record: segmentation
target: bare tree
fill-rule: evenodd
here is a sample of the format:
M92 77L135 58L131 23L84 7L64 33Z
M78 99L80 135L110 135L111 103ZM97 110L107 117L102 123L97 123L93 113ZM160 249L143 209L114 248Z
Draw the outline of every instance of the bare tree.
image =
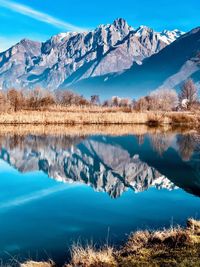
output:
M178 96L175 90L171 89L157 89L150 94L150 108L151 110L155 110L170 111L174 109L178 106Z
M131 107L132 102L131 101L129 98L122 98L120 102L120 106L123 107Z
M181 91L179 95L179 99L182 104L183 101L187 101L187 107L190 108L192 104L196 103L198 100L198 93L197 88L192 79L190 79L186 81L183 85L181 89Z
M51 106L55 104L55 101L54 94L47 91L45 91L45 93L42 97L40 101L40 106L42 107L49 108L47 107Z
M103 107L107 107L111 106L111 101L109 100L105 100L102 105Z
M56 99L56 103L64 106L77 105L81 105L81 106L85 105L89 105L89 101L87 101L84 97L77 94L71 91L67 90L58 90L55 94Z
M99 105L100 103L100 99L99 95L92 95L91 97L91 101L90 101L92 105Z
M146 96L147 97L143 97L139 99L139 100L134 103L134 109L137 111L145 111L149 110L150 106L150 97Z
M6 98L3 92L0 92L0 112L8 110L7 109L7 107Z
M111 105L115 107L118 107L120 104L121 98L117 96L113 96L111 100Z
M39 88L39 87L36 88L32 90L29 90L26 95L26 103L27 107L35 110L39 109L42 97L43 97L43 89Z
M23 95L21 91L17 91L16 89L10 89L7 93L7 100L12 110L13 109L15 112L21 109L23 105Z

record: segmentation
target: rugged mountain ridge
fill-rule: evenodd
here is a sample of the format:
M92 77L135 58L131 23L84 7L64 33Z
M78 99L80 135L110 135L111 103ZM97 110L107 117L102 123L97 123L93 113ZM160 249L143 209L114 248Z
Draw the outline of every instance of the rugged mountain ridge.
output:
M149 94L153 90L160 88L174 88L178 90L184 81L191 77L195 82L199 89L200 87L200 27L198 27L180 37L169 45L164 48L159 52L144 60L142 65L140 65L133 63L132 67L123 73L117 76L109 75L103 77L91 78L81 82L75 86L78 90L89 89L94 87L99 88L99 92L103 93L110 90L112 96L114 91L116 96L124 93L125 92L123 96L128 96L140 97ZM123 86L123 92L121 89Z
M44 43L35 42L25 39L20 42L6 51L0 54L0 88L5 89L12 87L21 88L40 86L47 88L51 90L59 88L65 88L79 81L93 77L100 77L109 74L122 72L130 68L134 62L137 64L142 64L143 60L158 52L182 35L179 30L169 31L157 32L147 27L142 26L137 29L130 27L126 21L120 18L114 21L113 24L101 25L92 31L80 33L73 32L67 33L62 33L54 36Z

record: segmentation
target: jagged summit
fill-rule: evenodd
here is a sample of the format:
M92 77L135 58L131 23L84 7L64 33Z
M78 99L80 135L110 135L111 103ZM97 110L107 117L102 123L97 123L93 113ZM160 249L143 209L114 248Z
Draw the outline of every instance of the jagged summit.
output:
M177 39L182 35L185 33L181 31L176 29L171 31L169 30L164 30L160 32L157 32L155 31L151 28L147 26L141 25L141 26L137 28L135 32L136 36L141 37L141 36L144 37L149 35L150 34L154 35L157 38L165 43L169 45L169 44L173 42Z
M77 83L79 81L93 77L97 77L114 73L120 73L130 68L134 63L141 64L144 59L158 52L177 38L178 34L168 32L164 34L159 33L145 26L143 26L135 30L122 18L118 18L111 24L101 25L94 30L83 32L71 32L61 33L52 37L44 43L41 43L25 39L20 42L8 50L0 54L0 88L7 89L11 87L20 88L32 88L39 86L52 90L59 88L66 88Z
M105 83L104 81L105 86L104 90L107 90L112 87L116 91L123 87L124 91L126 92L126 96L134 93L134 97L140 97L149 94L151 90L154 90L158 88L173 88L178 90L187 79L192 78L199 89L200 87L200 57L199 53L200 49L200 28L196 28L185 34L176 30L171 32L167 31L160 33L154 34L150 40L154 40L155 37L162 43L167 40L172 43L153 55L143 61L141 67L134 63L131 68L120 75L109 77L110 79ZM146 40L143 33L140 38L141 43ZM180 34L182 35L177 38Z
M116 18L118 19L114 20L113 25L117 28L125 31L130 30L131 27L130 27L125 19L121 18Z

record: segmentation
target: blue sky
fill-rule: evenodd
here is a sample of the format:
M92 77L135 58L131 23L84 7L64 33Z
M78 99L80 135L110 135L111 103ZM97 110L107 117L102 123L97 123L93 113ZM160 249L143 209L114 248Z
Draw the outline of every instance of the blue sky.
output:
M111 0L103 0L99 1L93 0L78 0L74 1L62 0L18 0L14 1L6 0L0 0L0 51L4 50L21 39L28 38L35 40L46 40L51 36L60 32L92 29L101 24L112 23L114 19L121 17L125 18L131 26L136 27L143 25L149 26L159 31L163 29L173 29L177 28L184 31L187 31L200 25L200 15L199 17L200 4L199 0L182 1L166 0L168 1L156 0L125 0L121 1Z

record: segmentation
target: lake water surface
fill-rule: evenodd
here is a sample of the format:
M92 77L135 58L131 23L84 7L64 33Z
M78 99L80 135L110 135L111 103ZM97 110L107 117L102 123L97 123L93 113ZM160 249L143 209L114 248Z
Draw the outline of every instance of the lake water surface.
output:
M39 260L51 258L61 264L68 258L70 245L74 242L92 242L98 246L107 242L116 246L125 240L130 232L139 229L156 229L178 224L184 225L188 217L200 218L200 134L187 132L183 133L167 133L155 132L154 134L113 136L109 135L88 135L84 136L63 134L59 135L29 135L6 134L0 136L0 257L4 262L29 259Z

